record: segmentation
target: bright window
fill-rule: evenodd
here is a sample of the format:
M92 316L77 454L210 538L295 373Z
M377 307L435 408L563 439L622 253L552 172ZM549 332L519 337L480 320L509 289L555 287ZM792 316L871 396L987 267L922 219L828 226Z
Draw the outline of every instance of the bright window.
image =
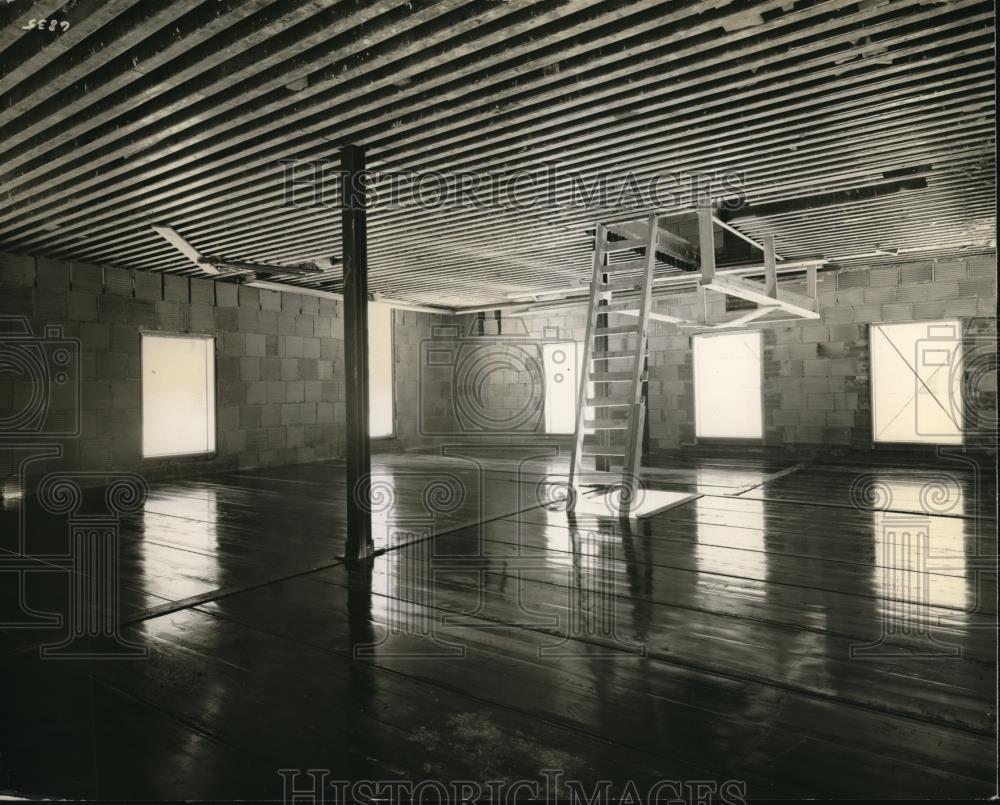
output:
M961 323L957 320L872 324L870 337L873 434L875 442L950 444L962 442L962 387L963 365Z
M206 336L180 336L144 333L142 337L142 450L144 458L211 453L216 449L214 338Z
M371 438L388 437L394 435L393 349L393 327L392 322L393 310L389 305L369 302L368 309L369 376L369 434Z
M715 335L698 335L693 338L696 436L700 438L726 438L759 439L763 437L761 341L761 333L756 330Z

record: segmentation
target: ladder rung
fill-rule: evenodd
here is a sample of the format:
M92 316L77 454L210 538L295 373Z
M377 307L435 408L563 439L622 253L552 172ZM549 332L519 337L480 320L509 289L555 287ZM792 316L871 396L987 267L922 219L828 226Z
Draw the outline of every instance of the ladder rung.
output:
M601 269L602 273L615 274L615 273L636 272L645 271L647 266L646 258L609 264Z
M638 328L637 324L631 324L627 325L619 325L601 328L595 328L592 336L597 337L620 334L629 334L638 333ZM601 313L601 308L597 308L598 312Z
M616 241L610 241L605 244L605 252L610 253L631 250L643 249L648 248L648 244L646 240L632 239Z
M630 406L632 403L629 401L618 400L610 398L585 398L585 405L588 407L601 408L624 407Z
M589 378L592 382L628 382L634 380L634 372L628 371L621 371L617 372L591 372ZM644 373L641 378L644 383L647 377Z
M629 426L628 420L621 420L599 419L597 420L585 420L585 427L599 431L620 430L626 430Z
M624 449L621 447L613 448L615 447L584 446L582 454L586 456L602 456L619 457L624 458L625 454L624 452L619 452Z
M605 360L622 359L626 358L633 359L636 357L634 352L601 351L592 353L591 358L594 360Z
M642 286L640 282L634 280L630 281L602 283L599 288L602 292L615 291L628 291L641 290Z

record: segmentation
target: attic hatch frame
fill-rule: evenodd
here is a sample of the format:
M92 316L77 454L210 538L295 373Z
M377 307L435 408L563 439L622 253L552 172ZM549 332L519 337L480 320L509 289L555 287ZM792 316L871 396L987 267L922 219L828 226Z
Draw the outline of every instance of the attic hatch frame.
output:
M805 266L807 294L803 295L779 287L777 263L783 259L776 253L773 234L765 234L761 243L737 231L715 216L711 206L705 205L697 208L699 243L698 256L700 275L697 288L696 319L692 320L653 311L648 312L649 320L674 324L680 328L707 331L740 328L775 312L786 314L785 318L769 319L767 323L785 323L819 319L817 280L818 265ZM735 234L764 253L764 284L741 277L717 275L716 270L714 233L716 225ZM756 307L733 319L714 323L708 320L708 291L754 303ZM611 231L621 234L628 228L612 223L606 224ZM639 317L641 312L638 308L620 311L624 315Z

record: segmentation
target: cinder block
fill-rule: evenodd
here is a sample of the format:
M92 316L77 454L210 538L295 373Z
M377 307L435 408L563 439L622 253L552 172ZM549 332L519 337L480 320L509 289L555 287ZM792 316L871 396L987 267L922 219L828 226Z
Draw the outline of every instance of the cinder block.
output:
M904 265L900 267L900 284L928 283L933 281L934 276L933 267L933 263L927 262Z
M223 308L233 308L237 307L239 302L238 297L239 286L231 283L217 282L215 289L215 303L217 310ZM232 320L235 326L236 316L234 312Z
M129 379L128 372L129 356L122 352L100 352L95 357L96 368L95 377L99 380L109 380L124 381ZM131 407L129 406L120 406L116 401L115 408Z
M121 324L128 321L128 300L124 297L107 294L102 294L98 299L98 318L100 321L112 324Z
M283 348L282 355L288 358L303 358L303 339L299 336L281 336L280 340Z
M301 313L305 315L314 316L318 316L320 312L320 298L306 295L302 295L300 298Z
M935 282L946 281L952 281L966 278L968 274L967 263L963 258L959 260L949 260L936 262L934 270L934 274Z
M240 307L245 307L254 310L260 310L261 305L260 296L261 292L260 289L243 285L238 286L238 302Z
M92 323L88 322L81 325L79 335L82 349L91 352L104 352L108 351L110 344L110 325L103 323Z
M257 357L244 357L239 359L239 371L240 379L246 381L257 381L261 380L261 359Z
M869 286L872 288L882 288L896 286L899 282L899 268L894 266L892 267L887 267L871 269L869 273Z
M260 407L261 411L261 423L262 427L272 427L280 425L281 415L281 404L268 404Z
M46 291L40 288L34 293L34 315L46 323L66 323L68 316L68 296L66 292L58 293L54 291Z
M251 381L247 383L247 392L246 401L248 405L264 405L267 401L267 385L263 380Z
M991 277L978 277L959 281L959 297L970 297L974 296L993 297L996 295L994 288L995 278Z
M237 328L244 333L257 333L259 330L259 324L258 319L260 311L254 308L241 306L237 309Z
M155 314L155 306L152 301L140 299L127 299L127 316L128 322L140 327L154 327L156 319Z
M916 285L901 286L896 289L896 301L901 302L917 302L927 299L928 285L924 284L914 284Z
M289 426L287 429L287 444L289 448L297 448L305 446L305 432L302 426Z
M236 381L240 380L240 359L233 356L222 355L217 359L216 366L216 373L219 380L224 381Z
M260 428L261 422L261 406L248 404L240 407L239 419L241 428L248 429L256 429Z
M238 309L234 306L223 307L217 306L213 308L214 320L214 329L221 331L235 332L239 329L238 324Z
M72 262L70 266L70 290L86 293L102 294L104 290L104 270L102 266L88 263Z
M127 409L138 409L140 405L140 385L138 381L128 380L116 380L112 385L112 400L114 408L119 411Z
M293 425L297 425L301 424L301 405L293 403L286 403L281 406L281 424L286 426Z
M247 449L247 432L244 430L235 430L233 431L226 431L221 434L221 454L230 456L244 453Z
M260 334L252 333L244 333L244 343L246 355L253 357L265 357L265 336Z
M220 354L235 357L239 357L245 354L243 342L243 334L236 332L225 332L221 334L220 347Z
M851 308L853 322L862 323L877 321L881 320L882 312L882 306L877 305L862 305Z
M868 287L869 283L869 276L870 272L866 269L860 270L841 270L837 275L837 284L838 292L843 291Z
M304 385L302 381L288 381L286 385L286 393L285 397L287 402L295 402L300 403L305 401L304 394Z
M944 301L944 316L976 316L978 313L978 306L976 297L948 300Z
M219 383L220 392L219 397L222 404L229 406L241 406L246 404L246 384L239 381L225 380Z
M882 306L882 317L884 321L908 321L913 319L913 311L912 304L904 303L899 303L895 304L886 304Z
M286 383L283 381L267 381L267 403L284 403L286 400Z
M991 254L977 255L967 258L967 268L968 276L973 277L997 277L997 258L995 252Z
M182 330L181 306L179 302L168 302L160 301L154 303L155 311L156 326L160 329L174 332L178 332Z
M322 388L322 382L317 380L304 381L304 389L305 401L308 403L315 403L319 402L323 399ZM414 395L403 398L405 405L409 405L410 401L416 397Z
M95 380L93 381L84 381L82 385L82 407L86 410L105 411L111 407L111 381Z
M214 307L204 304L192 303L189 308L189 326L191 330L199 332L211 332L215 330L215 326Z
M277 312L281 312L281 293L273 290L261 289L259 296L260 309L266 311Z
M302 337L312 337L314 332L313 317L307 316L299 316L295 318L295 334Z
M855 342L860 340L862 336L862 329L856 324L844 324L830 327L830 342Z
M163 278L161 274L144 271L137 271L133 273L133 282L135 298L156 302L163 300Z
M190 302L193 304L215 306L215 281L211 280L195 278L189 279Z
M104 268L104 292L123 297L129 298L133 296L133 281L132 272L126 269L111 267L109 266Z
M299 380L299 360L294 358L281 358L281 379L285 381Z
M239 429L239 406L235 405L219 404L217 416L217 425L220 432Z
M830 361L830 374L836 376L849 376L854 377L857 373L857 362L852 358L844 358L840 359L834 359Z
M36 272L35 258L29 256L0 252L0 285L6 286L31 287L35 286Z
M927 299L932 301L935 300L945 300L958 298L959 294L959 285L957 281L942 282L936 281L927 287Z
M303 338L302 345L302 353L304 358L313 359L320 359L320 339L313 337Z
M941 318L944 314L944 301L922 301L913 303L913 313L914 319L930 319Z
M278 358L264 358L261 362L261 376L264 381L274 381L281 380L282 364L282 360Z
M275 450L280 450L286 447L287 443L287 433L285 427L276 427L274 428L269 428L267 432L268 436L268 448Z
M896 301L896 286L891 287L869 288L864 293L864 304L877 304L890 303Z
M311 359L301 359L299 362L299 379L306 381L313 381L318 380L318 368L317 370L318 361Z
M166 274L162 276L163 284L163 300L169 302L188 303L191 301L190 296L189 278L182 276Z
M98 296L95 294L90 294L71 292L67 294L67 316L70 321L85 322L94 322L98 320Z
M69 263L57 259L44 257L37 257L36 262L36 285L39 290L61 294L65 294L70 290L69 271Z
M297 316L301 313L301 297L299 295L285 292L280 292L281 300L281 313Z

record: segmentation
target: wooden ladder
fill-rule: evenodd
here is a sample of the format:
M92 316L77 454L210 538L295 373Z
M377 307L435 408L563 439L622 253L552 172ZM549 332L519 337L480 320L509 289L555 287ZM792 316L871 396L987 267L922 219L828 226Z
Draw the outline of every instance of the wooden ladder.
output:
M571 455L569 507L575 506L580 494L580 473L584 456L593 456L598 461L622 465L620 487L620 512L626 515L628 504L636 498L642 449L646 402L643 394L652 288L659 234L657 215L597 225L590 298L587 318L583 365L577 402L573 451ZM643 252L643 256L624 262L608 262L610 255L624 251ZM606 326L598 326L598 317L606 314L622 318L614 323L609 319ZM589 382L607 390L605 394L588 395ZM599 444L584 444L588 429L592 430ZM614 300L615 291L631 293L628 299ZM623 342L622 349L611 349L611 340ZM587 407L594 409L594 419L586 419ZM621 239L609 240L612 231Z

